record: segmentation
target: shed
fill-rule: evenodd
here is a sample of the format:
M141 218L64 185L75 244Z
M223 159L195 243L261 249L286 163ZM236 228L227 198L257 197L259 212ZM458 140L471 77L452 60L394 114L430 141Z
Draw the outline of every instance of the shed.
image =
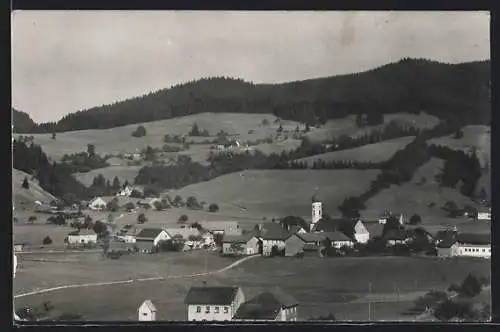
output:
M153 303L149 300L145 300L138 309L138 320L141 321L155 321L156 319L156 308Z

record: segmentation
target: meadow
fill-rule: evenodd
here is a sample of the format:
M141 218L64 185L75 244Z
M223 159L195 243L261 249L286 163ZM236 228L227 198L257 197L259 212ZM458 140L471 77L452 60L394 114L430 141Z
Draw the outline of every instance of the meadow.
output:
M183 302L189 288L194 285L202 285L203 280L209 285L239 285L248 299L264 290L280 289L295 298L299 303L299 319L304 320L331 312L340 320L367 321L368 300L373 301L372 318L379 320L408 320L413 318L403 315L417 297L432 289L444 290L452 283L460 282L470 271L479 276L490 276L490 260L464 259L440 260L432 258L392 257L362 257L321 259L313 256L300 260L292 258L263 258L257 257L241 264L233 269L219 274L201 277L171 279L75 289L68 289L16 299L15 304L17 308L28 305L39 305L48 300L59 310L81 314L84 320L135 320L137 307L146 299L151 300L158 309L157 320L186 320L186 307ZM152 261L149 257L131 262L124 260L83 263L81 267L76 267L76 263L45 263L40 267L25 267L28 262L22 262L17 283L56 284L86 282L90 279L123 280L129 277L162 274L168 268L178 271L193 271L184 266L186 258L180 256L169 263L168 256ZM32 284L22 287L16 285L16 293ZM394 299L399 288L399 303ZM199 270L203 268L203 263L199 262Z

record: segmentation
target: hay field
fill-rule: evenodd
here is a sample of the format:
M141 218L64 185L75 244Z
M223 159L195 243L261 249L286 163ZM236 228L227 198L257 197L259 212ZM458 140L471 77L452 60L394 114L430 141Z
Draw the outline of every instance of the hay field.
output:
M469 198L461 194L458 189L440 187L439 183L435 180L435 176L439 174L444 162L442 159L432 158L429 162L420 167L415 173L412 180L399 186L393 185L389 188L383 190L366 202L367 209L363 211L363 215L374 216L379 216L385 209L389 208L395 213L405 212L410 216L415 213L421 215L424 224L429 217L432 223L438 222L441 223L447 223L451 221L446 217L447 213L441 209L447 201L454 201L460 208L467 204L477 208L479 206ZM435 203L435 207L429 208L429 203ZM425 183L421 184L422 179L425 179Z
M316 160L322 160L326 162L337 161L347 161L370 162L382 162L391 158L398 150L403 149L414 140L414 136L410 136L408 137L403 137L385 141L378 143L370 144L359 147L356 148L320 154L304 158L298 159L298 161L307 163L310 168Z
M382 129L390 122L394 120L397 123L403 125L409 125L418 128L431 128L440 122L438 118L423 112L419 114L403 113L387 114L384 115L384 124L376 126L368 126L361 128L356 125L356 116L352 115L342 118L328 121L325 125L308 133L307 137L314 141L322 141L343 135L354 137L362 135L376 129Z
M338 215L337 206L341 204L345 197L353 195L358 195L368 189L371 181L379 174L379 170L368 170L364 171L354 170L251 170L238 173L234 173L222 176L209 181L195 184L185 187L176 192L183 197L194 196L201 200L220 204L229 203L247 211L250 215L271 217L281 217L289 215L295 215L310 219L310 204L312 195L316 194L317 199L324 201L324 212L333 215Z

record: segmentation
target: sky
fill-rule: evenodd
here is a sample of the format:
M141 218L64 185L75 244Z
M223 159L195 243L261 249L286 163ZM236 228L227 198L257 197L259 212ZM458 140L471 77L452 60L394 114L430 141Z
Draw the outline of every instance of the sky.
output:
M175 84L209 76L231 76L258 83L276 83L364 71L405 57L424 58L450 63L490 59L489 30L489 12L348 12L338 11L308 12L148 11L15 11L12 16L12 103L14 108L27 112L37 122L56 121L66 114L95 106L111 103L165 88Z

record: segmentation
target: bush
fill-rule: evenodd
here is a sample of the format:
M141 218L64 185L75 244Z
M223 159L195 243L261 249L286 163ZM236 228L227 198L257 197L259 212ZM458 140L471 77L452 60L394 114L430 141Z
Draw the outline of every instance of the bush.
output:
M434 316L438 319L442 321L449 321L455 318L462 320L474 320L478 318L477 313L473 310L471 302L453 301L447 299L436 306L434 310Z
M46 236L43 240L43 242L42 240L43 245L47 245L52 244L52 239L48 236Z
M148 220L144 213L140 213L137 219L137 220L139 224L144 224Z
M219 206L217 204L213 203L211 204L210 204L208 209L210 213L211 212L218 212L219 210Z
M199 203L195 197L194 196L190 196L187 198L186 205L187 207L191 209L200 209L201 207Z
M410 223L411 225L415 225L421 223L421 219L420 215L416 214L412 215L410 219Z
M125 208L127 211L131 211L135 209L135 205L131 202L129 202L125 204Z
M137 127L137 128L132 134L133 137L141 137L146 136L146 130L144 126L141 125Z
M480 282L478 278L470 274L465 278L465 279L461 285L459 294L462 296L467 297L473 297L477 295L481 292L482 288L481 282Z
M188 221L188 216L184 214L180 216L178 220L179 223L184 223Z
M27 177L25 177L22 183L22 188L27 189L29 189L29 183Z
M143 198L144 196L141 192L135 189L133 189L130 195L131 198Z

